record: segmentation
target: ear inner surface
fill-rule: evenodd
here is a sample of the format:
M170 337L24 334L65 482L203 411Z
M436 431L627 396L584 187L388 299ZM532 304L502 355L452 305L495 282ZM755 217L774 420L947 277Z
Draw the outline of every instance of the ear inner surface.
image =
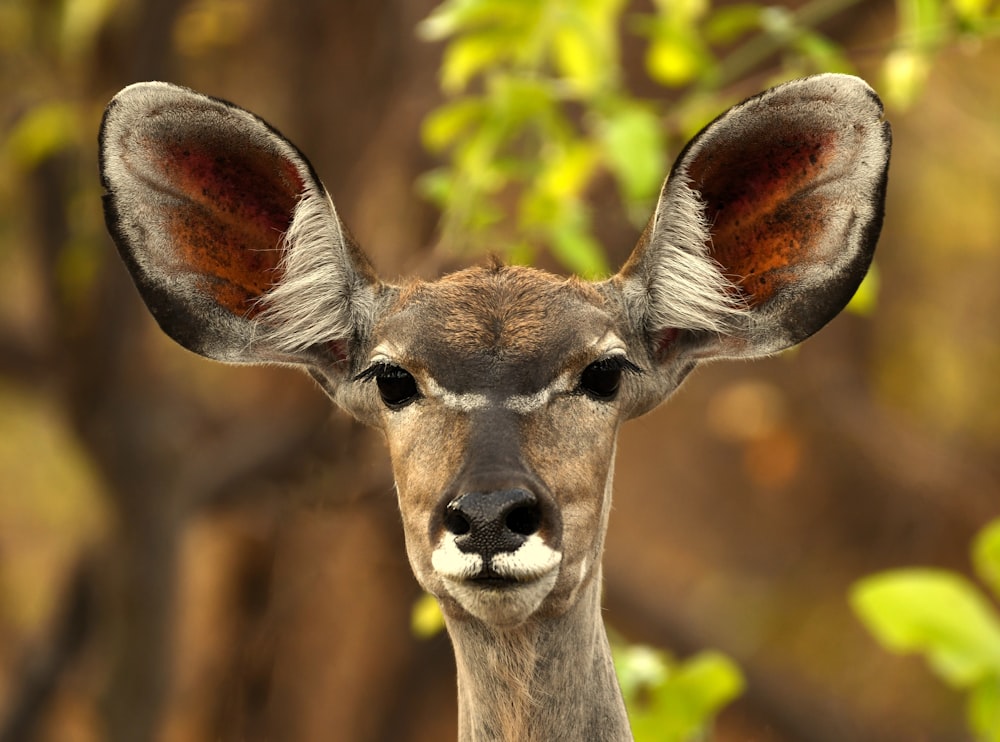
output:
M844 75L826 74L786 83L739 104L708 125L683 150L665 184L653 219L619 277L626 306L638 317L654 358L673 357L672 347L689 358L748 357L776 352L800 341L818 330L845 306L868 270L882 222L891 136L876 94L860 79ZM686 305L696 312L677 311Z
M831 253L839 244L824 244L820 238L830 203L816 190L833 159L834 138L830 133L794 132L775 142L748 142L742 139L733 152L715 152L713 157L695 160L688 168L688 175L695 181L705 202L706 216L712 225L712 254L729 276L742 290L749 306L757 306L772 298L781 284L768 278L773 271L794 267L805 260L820 262L838 257ZM724 162L725 172L720 172L720 160Z
M198 287L231 313L250 319L257 313L259 298L281 278L277 271L280 260L282 236L290 225L304 184L294 165L267 150L239 138L235 126L223 135L207 127L178 126L176 119L182 112L168 110L150 113L139 125L120 139L118 166L135 182L142 184L143 205L137 205L146 230L162 234L147 234L150 248L166 241L170 249L149 249L144 256L166 275L179 278L184 274L197 276ZM115 196L128 200L132 194L119 190Z
M189 270L192 266L205 280L204 290L211 294L217 303L235 314L251 318L258 312L258 299L281 278L277 271L281 257L280 242L291 223L298 197L304 186L294 167L270 153L239 148L237 143L221 139L215 142L182 141L172 143L154 164L160 172L171 171L170 187L163 192L175 196L182 202L168 214L167 228L177 245L179 263Z
M807 288L829 295L812 297L811 315L829 314L819 325L842 308L867 270L881 223L889 142L889 125L881 120L882 106L868 87L858 79L839 75L824 75L783 85L746 102L710 125L679 159L678 168L701 195L712 231L712 256L741 291L751 309L777 299L784 301Z
M163 329L185 347L212 358L234 362L340 363L354 331L352 317L367 310L368 288L378 281L366 259L348 238L325 191L308 162L295 147L261 119L236 106L168 83L136 83L120 92L107 108L101 130L101 169L107 224L144 300ZM315 346L289 342L303 322L328 323L327 332ZM308 286L302 290L303 265ZM292 316L291 327L280 323Z

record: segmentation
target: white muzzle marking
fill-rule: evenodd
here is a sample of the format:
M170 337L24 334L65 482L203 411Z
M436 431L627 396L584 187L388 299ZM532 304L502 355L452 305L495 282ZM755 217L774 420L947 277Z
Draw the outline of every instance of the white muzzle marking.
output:
M555 585L562 554L548 546L540 536L533 534L515 551L495 554L490 561L490 567L497 575L514 581L509 586L493 587L478 584L471 580L484 569L482 555L462 552L457 546L455 534L446 533L431 557L432 566L442 579L446 590L466 611L486 623L509 626L521 623L536 611Z
M561 554L548 546L541 537L536 534L531 534L522 545L512 552L499 552L492 557L491 564L494 571L503 577L520 581L529 581L538 579L556 568L561 563Z
M431 562L435 571L447 581L464 581L473 577L483 569L483 559L481 555L462 551L457 547L455 534L446 533L438 546L431 555Z

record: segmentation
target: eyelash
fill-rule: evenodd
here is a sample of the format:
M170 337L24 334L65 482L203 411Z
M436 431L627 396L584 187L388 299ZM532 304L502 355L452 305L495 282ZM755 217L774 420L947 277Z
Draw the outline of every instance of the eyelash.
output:
M395 371L402 370L399 366L385 362L376 362L353 377L353 381L360 382L365 382L373 380L380 375L387 375Z
M421 396L415 380L411 374L401 367L385 362L379 362L374 364L354 377L355 381L365 382L374 380L378 387L379 393L384 404L391 410L399 410L413 402Z
M588 365L581 373L577 391L599 401L611 401L616 397L619 389L622 373L641 374L642 370L623 355L615 355L600 359Z
M614 368L622 371L626 373L639 374L643 373L643 369L631 361L625 356L619 354L602 358L590 364L590 366L601 365L606 368Z

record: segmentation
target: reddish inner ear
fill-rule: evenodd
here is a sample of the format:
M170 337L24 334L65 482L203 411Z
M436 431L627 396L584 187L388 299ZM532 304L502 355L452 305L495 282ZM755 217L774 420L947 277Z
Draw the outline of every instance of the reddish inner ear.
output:
M252 318L259 310L258 299L281 278L278 272L283 236L290 226L299 196L306 186L293 164L277 155L244 142L217 138L213 141L181 140L164 147L148 149L159 154L154 164L185 204L169 212L168 228L178 252L170 263L205 277L204 289L222 306L237 315Z
M730 278L743 290L750 305L755 306L768 300L790 276L781 279L776 272L822 257L810 254L816 250L824 215L825 199L811 192L811 186L823 180L823 173L832 159L835 134L828 132L793 132L784 137L776 137L771 133L761 136L766 142L747 141L744 137L725 145L721 141L690 163L688 174L704 198L713 239L712 254Z

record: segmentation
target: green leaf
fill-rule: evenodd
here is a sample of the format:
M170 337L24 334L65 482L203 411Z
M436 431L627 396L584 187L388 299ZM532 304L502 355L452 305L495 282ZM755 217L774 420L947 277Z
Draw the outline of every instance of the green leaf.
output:
M451 170L446 168L439 168L424 173L417 179L416 186L418 193L424 198L440 207L446 206L451 198L454 191L454 178Z
M659 116L651 109L640 104L628 104L620 107L602 119L598 127L598 134L609 168L614 176L626 200L631 202L646 201L655 197L667 172L667 167L663 129Z
M666 686L675 703L683 707L692 717L702 721L713 715L727 703L739 696L744 687L744 680L738 667L732 660L718 652L708 651L698 654L681 665L668 680Z
M670 27L660 32L653 39L648 49L646 59L646 68L652 78L665 86L678 87L693 81L707 66L705 56L697 37L680 29Z
M535 262L536 252L535 246L524 240L522 240L515 243L507 250L506 257L511 264L529 266Z
M711 5L707 0L654 0L661 17L677 23L689 25L703 16Z
M902 48L888 54L883 64L883 97L889 105L904 110L913 104L924 85L931 69L931 61L927 54L914 48Z
M992 3L991 0L950 0L950 4L956 14L961 16L979 19L984 18L989 7Z
M433 637L445 628L444 618L437 600L431 594L425 593L414 603L411 613L411 632L418 638L425 639Z
M990 588L996 597L1000 600L1000 518L990 523L978 534L973 543L972 552L973 564L977 574Z
M511 39L504 35L479 33L462 37L449 44L445 51L441 65L440 80L442 89L445 93L453 95L462 92L476 75L507 60L511 54Z
M581 94L589 95L605 86L609 73L613 72L614 68L606 49L602 48L593 37L587 34L585 29L575 26L561 26L555 30L552 39L553 55L557 69L562 78Z
M683 662L676 662L666 652L643 645L631 645L612 640L612 651L616 672L625 701L636 742L688 742L703 735L720 709L742 692L745 683L738 666L721 653L710 651L703 652Z
M961 576L943 570L923 569L903 569L875 575L857 582L851 592L851 605L868 628L884 646L895 652L922 652L931 666L946 682L957 687L967 687L991 675L1000 675L1000 621L994 609L977 589Z
M980 742L1000 742L1000 677L995 677L986 680L975 686L969 695L966 714L970 730L976 735L976 739Z
M606 277L610 272L603 250L589 231L589 224L579 224L571 222L553 224L550 229L550 237L553 255L568 269L578 276L588 280L595 280Z
M5 146L5 155L18 165L27 170L60 151L71 147L78 141L79 133L82 129L79 112L72 104L58 101L38 105L21 118L10 133Z
M943 41L946 28L943 17L943 3L938 0L897 0L898 29L896 42L898 48L887 55L883 64L883 97L888 105L904 110L914 102L929 75L932 64L931 55Z
M937 46L942 42L947 31L947 26L944 20L944 3L939 0L896 0L899 30L899 40L902 45L924 50Z
M91 48L108 19L118 8L119 0L65 0L62 4L63 11L61 21L61 47L72 55Z
M881 286L881 279L877 264L873 263L858 288L856 292L847 305L846 310L852 313L862 316L871 316L875 311L878 305L878 299Z
M578 94L591 96L614 85L618 78L621 65L618 56L618 44L617 27L624 0L583 0L561 7L561 14L551 33L552 52L557 72Z
M573 141L562 147L551 147L552 153L545 158L542 171L537 175L536 188L545 193L549 197L558 199L569 198L578 198L590 180L597 164L597 152L594 146L583 141Z
M752 31L757 30L760 26L761 7L755 4L739 4L720 8L711 15L705 26L705 37L709 42L717 44L729 44Z
M961 29L965 31L979 32L988 20L987 15L992 0L951 0L950 4Z
M452 167L455 172L455 182L464 181L463 186L470 186L484 193L492 193L503 187L506 179L498 166L499 153L506 135L507 123L501 116L491 116L479 126L470 130L469 135L464 137L455 144L452 151Z
M516 29L529 23L532 16L537 14L537 4L532 0L447 0L434 9L431 14L417 25L417 35L425 41L440 41L455 35L486 29Z
M613 658L620 687L627 702L631 703L646 688L659 686L665 681L669 671L667 655L663 652L645 645L614 643L612 647Z
M444 104L432 111L425 119L422 126L422 137L424 145L430 152L437 153L443 151L471 127L481 121L486 112L486 106L480 98L462 98Z
M691 82L709 71L713 61L697 25L708 9L708 3L702 0L660 0L658 17L651 27L652 39L646 53L646 70L654 80L668 86L681 86Z

